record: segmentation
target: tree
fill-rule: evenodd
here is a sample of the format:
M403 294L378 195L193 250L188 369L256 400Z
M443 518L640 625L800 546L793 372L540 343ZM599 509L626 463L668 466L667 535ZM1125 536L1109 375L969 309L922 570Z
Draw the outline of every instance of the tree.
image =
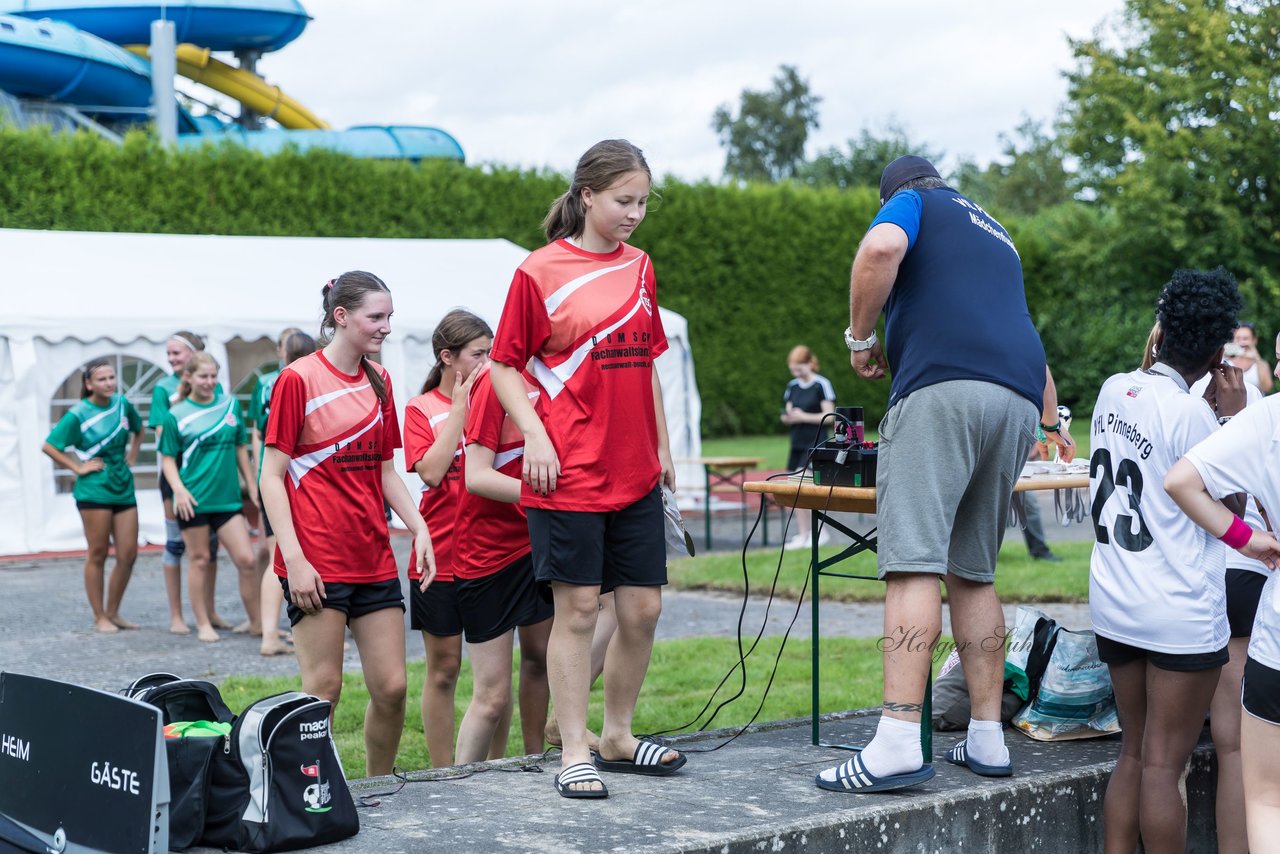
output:
M729 104L720 105L714 113L711 124L726 151L725 175L736 180L776 182L791 177L804 158L804 149L810 130L819 127L818 108L821 98L811 93L808 82L800 77L795 66L782 65L773 80L773 89L762 92L745 89L741 92L738 116L731 115Z
M846 144L846 150L830 147L821 152L811 161L800 166L795 174L798 181L815 186L834 186L843 189L858 186L878 187L882 170L887 163L905 154L917 154L936 164L944 157L943 151L934 151L922 144L913 143L905 127L891 120L880 137L864 127L857 138L850 138Z
M1276 165L1280 160L1280 138L1275 125L1280 96L1280 4L1272 0L1128 0L1113 34L1100 31L1092 38L1071 42L1077 66L1068 75L1070 97L1065 122L1066 151L1078 158L1084 183L1119 221L1116 241L1105 249L1126 266L1116 270L1152 290L1176 267L1224 265L1241 280L1247 303L1274 331L1280 316L1280 197L1277 191Z
M984 168L970 160L962 161L952 175L952 181L963 193L1000 212L1031 216L1041 210L1072 200L1072 177L1064 165L1064 156L1060 142L1044 130L1042 123L1026 117L1012 135L1002 133L1000 137L1005 162L993 161Z

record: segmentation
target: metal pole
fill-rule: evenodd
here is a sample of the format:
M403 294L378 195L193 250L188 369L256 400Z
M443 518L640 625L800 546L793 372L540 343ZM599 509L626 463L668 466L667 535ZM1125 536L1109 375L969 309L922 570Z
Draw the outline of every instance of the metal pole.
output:
M177 130L177 114L175 84L176 64L176 32L174 22L165 20L156 20L151 23L151 40L150 53L154 119L158 139L165 147L172 147L176 144Z
M821 522L817 510L811 512L811 531L810 570L812 577L811 618L811 689L812 695L811 718L811 740L814 745L820 744L819 730L820 704L820 611L819 577L820 579L818 535Z
M256 75L257 71L257 63L262 55L262 51L255 49L244 49L233 52L241 69ZM240 107L240 112L236 120L237 124L246 130L262 130L262 115L250 109L242 103Z

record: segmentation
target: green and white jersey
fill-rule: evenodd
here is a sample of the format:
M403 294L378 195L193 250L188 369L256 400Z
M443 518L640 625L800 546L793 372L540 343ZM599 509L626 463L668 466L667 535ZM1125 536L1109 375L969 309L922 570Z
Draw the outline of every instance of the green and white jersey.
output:
M116 394L106 407L97 406L87 398L81 400L66 413L49 434L46 441L58 450L71 451L84 462L97 457L106 463L103 469L77 478L73 490L75 500L114 505L130 505L136 503L133 475L125 459L131 435L142 431L142 421L137 411L122 394Z
M266 424L270 409L270 400L275 381L276 381L281 371L277 370L259 377L256 382L251 397L247 417L247 423L249 427L257 429L260 433L265 434Z
M159 451L163 456L176 458L181 480L197 502L196 513L237 512L242 506L235 449L247 443L247 433L238 402L233 396L219 396L205 405L185 398L171 406L164 421Z
M171 406L175 404L181 399L178 391L181 380L179 374L175 373L167 376L158 381L153 387L151 406L148 419L147 426L154 429L163 425ZM224 392L220 382L215 389L215 398L221 397Z
M158 381L153 388L152 399L147 426L153 428L162 426L172 404L178 402L177 392L180 382L180 377L175 373L167 376Z
M265 437L266 428L270 410L271 395L276 381L281 373L277 370L258 378L251 396L247 420L248 426L257 429L260 437ZM260 482L264 454L259 454L257 475Z

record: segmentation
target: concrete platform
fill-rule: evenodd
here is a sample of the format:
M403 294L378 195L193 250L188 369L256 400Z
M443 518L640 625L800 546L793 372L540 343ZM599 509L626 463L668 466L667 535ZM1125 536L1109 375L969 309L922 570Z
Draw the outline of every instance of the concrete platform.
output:
M1101 804L1106 782L1118 752L1118 738L1047 744L1034 742L1016 732L1005 732L1015 766L1014 778L984 779L941 758L963 734L935 734L936 778L907 792L862 795L831 793L817 789L812 780L819 771L848 757L846 751L809 745L808 721L789 721L756 728L722 749L703 753L724 741L727 732L677 740L691 755L686 769L667 779L605 774L612 795L605 801L572 801L557 797L551 784L559 759L519 760L470 766L481 773L462 780L443 780L429 772L416 774L395 794L384 794L400 784L395 778L353 781L353 792L376 804L360 810L363 829L357 837L325 849L336 852L714 852L894 852L1101 851ZM1214 851L1212 748L1203 742L1195 754L1187 784L1191 815L1188 851ZM823 739L864 744L874 731L876 711L834 715L823 727Z

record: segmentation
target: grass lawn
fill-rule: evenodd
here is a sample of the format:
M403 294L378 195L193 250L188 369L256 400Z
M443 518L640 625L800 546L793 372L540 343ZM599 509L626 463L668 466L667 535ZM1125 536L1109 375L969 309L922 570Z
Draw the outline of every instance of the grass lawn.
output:
M1064 561L1054 564L1032 561L1020 537L1006 539L999 558L996 576L996 590L1003 602L1086 602L1088 597L1089 559L1092 547L1091 542L1056 542L1051 547ZM741 594L744 583L741 552L708 555L672 561L669 566L669 580L679 590L714 590ZM784 552L780 572L777 548L770 550L754 550L747 553L747 575L752 593L767 595L777 575L776 593L787 598L797 598L808 576L809 553L805 551ZM822 599L833 601L879 601L883 599L884 585L878 582L824 577L821 588ZM838 571L875 577L875 555L865 552L833 568ZM835 547L825 547L820 551L824 558L838 553Z
M712 708L736 694L741 684L736 641L727 637L658 641L634 720L637 734L672 729L691 732L707 722L707 715L699 716L713 689L727 673L733 672ZM881 657L874 639L824 638L823 691L824 712L866 707L881 703ZM762 722L810 715L810 646L807 640L787 642L765 704L756 720ZM334 722L334 734L347 778L364 777L363 715L369 698L359 672L344 674L343 694ZM708 728L745 725L755 715L782 639L768 636L747 659L746 689L742 696L722 710ZM420 661L408 664L408 696L405 726L397 761L407 771L430 767L419 712L425 665ZM276 693L301 689L300 678L231 676L220 684L221 693L236 714L253 701ZM459 723L471 693L469 662L464 658L457 688L457 719ZM600 731L602 695L599 683L592 694L590 728ZM517 715L510 732L507 755L523 755Z
M789 436L784 434L742 436L714 439L702 439L702 455L706 457L721 456L764 458L762 468L768 470L785 470L789 449Z
M702 456L760 457L766 461L761 466L767 470L785 470L789 448L789 437L784 433L778 434L740 436L702 440ZM1090 436L1088 430L1088 412L1084 412L1084 419L1077 417L1073 422L1072 438L1077 444L1077 457L1088 458L1090 447ZM879 440L875 430L867 429L865 433L867 439L871 441Z

